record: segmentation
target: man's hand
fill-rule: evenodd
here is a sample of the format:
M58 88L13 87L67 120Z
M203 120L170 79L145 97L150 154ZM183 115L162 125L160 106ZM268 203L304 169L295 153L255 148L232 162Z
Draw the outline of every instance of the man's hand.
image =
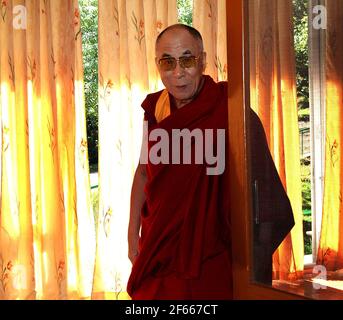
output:
M139 237L137 236L130 239L129 240L129 245L128 256L132 264L134 264L139 254Z

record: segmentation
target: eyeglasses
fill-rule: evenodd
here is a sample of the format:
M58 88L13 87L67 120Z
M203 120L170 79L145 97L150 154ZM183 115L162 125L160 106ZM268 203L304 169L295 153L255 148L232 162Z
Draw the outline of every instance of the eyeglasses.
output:
M158 61L158 65L159 65L161 70L164 71L171 71L175 69L178 61L180 66L180 67L184 69L188 68L192 68L196 66L197 62L197 61L201 56L200 54L198 57L192 56L184 56L177 59L173 57L169 57L163 58Z

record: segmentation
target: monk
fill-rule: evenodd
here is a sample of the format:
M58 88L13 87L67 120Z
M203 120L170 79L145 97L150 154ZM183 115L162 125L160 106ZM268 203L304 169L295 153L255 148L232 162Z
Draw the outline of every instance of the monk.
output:
M127 290L132 299L139 300L171 299L176 300L226 300L233 299L231 242L228 183L228 135L227 82L216 83L211 77L203 74L206 64L206 56L201 35L196 29L182 24L176 24L165 29L156 39L156 64L165 89L147 96L142 105L145 112L144 119L147 126L142 145L142 155L134 176L131 194L131 203L128 233L129 258L133 264Z

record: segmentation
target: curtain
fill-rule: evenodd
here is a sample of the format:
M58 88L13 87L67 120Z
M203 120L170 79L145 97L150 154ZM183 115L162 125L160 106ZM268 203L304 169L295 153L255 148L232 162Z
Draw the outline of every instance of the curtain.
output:
M227 80L227 49L226 6L226 0L196 0L193 4L193 26L202 34L204 45L204 50L206 53L206 59L207 61L205 73L211 76L216 81L223 81Z
M335 271L343 268L343 196L343 162L341 149L343 141L343 61L342 57L343 53L343 4L341 0L328 0L325 5L327 12L326 47L325 61L326 79L326 143L325 160L324 193L321 234L317 258L317 264L325 266L328 271Z
M292 0L249 0L249 30L250 52L250 74L251 106L259 116L263 124L272 156L282 182L290 200L294 214L295 224L291 232L273 254L273 279L294 279L302 274L304 252L303 235L301 182L300 167L299 136L297 112L294 44L293 45Z
M95 249L95 232L90 200L90 194L86 128L83 91L83 78L79 13L77 0L56 1L52 0L2 0L0 6L0 93L1 160L0 165L1 180L0 202L0 299L72 299L89 298L91 294Z
M93 293L93 299L127 299L126 286L132 265L128 259L127 236L131 187L134 172L138 162L141 143L143 123L143 112L140 106L146 95L162 88L155 65L155 40L159 32L169 25L177 22L176 0L108 0L99 2L99 212L97 224L97 246Z

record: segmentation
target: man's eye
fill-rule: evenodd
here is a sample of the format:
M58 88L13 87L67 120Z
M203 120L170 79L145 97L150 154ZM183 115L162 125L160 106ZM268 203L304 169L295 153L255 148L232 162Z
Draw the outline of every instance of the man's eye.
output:
M182 63L184 67L189 67L193 66L194 62L194 57L186 57L182 58Z
M174 61L173 59L168 59L164 60L165 64L172 65Z
M183 62L187 62L185 63L190 62L193 60L193 57L184 57L182 58Z

